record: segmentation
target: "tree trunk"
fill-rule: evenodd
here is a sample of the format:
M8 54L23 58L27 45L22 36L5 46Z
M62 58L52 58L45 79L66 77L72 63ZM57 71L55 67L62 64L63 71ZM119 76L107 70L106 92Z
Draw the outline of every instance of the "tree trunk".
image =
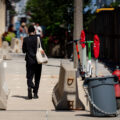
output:
M74 0L74 27L73 40L78 40L80 39L80 35L81 31L83 28L83 0ZM76 68L78 66L78 62L76 49L75 42L73 44L73 55L74 59L73 57L74 61L74 67ZM82 59L82 49L80 43L79 45L79 41L78 42L80 50L79 49L80 56L81 61Z

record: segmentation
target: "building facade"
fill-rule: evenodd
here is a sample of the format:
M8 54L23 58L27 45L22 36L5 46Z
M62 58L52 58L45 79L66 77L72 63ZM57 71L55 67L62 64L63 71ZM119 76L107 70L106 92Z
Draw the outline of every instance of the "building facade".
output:
M22 17L24 19L25 18L26 20L27 15L26 17L25 10L26 4L28 0L20 0L20 1L15 3L14 1L15 9L16 13L17 13L15 17L14 16L14 21L15 23L19 21L22 22ZM27 22L25 21L27 20L23 21L23 22Z
M1 38L3 33L4 33L6 24L6 0L0 0L0 46L1 48L2 40Z

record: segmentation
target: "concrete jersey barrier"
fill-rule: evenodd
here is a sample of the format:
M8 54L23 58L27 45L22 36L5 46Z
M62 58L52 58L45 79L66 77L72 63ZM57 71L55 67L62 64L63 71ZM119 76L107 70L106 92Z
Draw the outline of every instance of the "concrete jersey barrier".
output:
M4 64L6 63L1 60L0 63L0 109L7 109L7 105L8 95L8 90L5 79L5 74L4 70L6 65Z
M78 91L77 86L76 73L77 69L74 69L72 64L70 64L70 62L68 63L62 63L60 68L59 79L58 83L56 85L53 90L52 96L52 100L56 110L72 110L82 108L82 109L84 108L78 97Z

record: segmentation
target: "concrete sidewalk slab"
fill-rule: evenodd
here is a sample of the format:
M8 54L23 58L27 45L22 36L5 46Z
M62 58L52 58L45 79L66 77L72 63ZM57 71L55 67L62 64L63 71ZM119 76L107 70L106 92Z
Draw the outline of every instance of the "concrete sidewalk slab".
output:
M3 112L4 111L0 112L0 119L3 120L47 120L46 117L47 119L46 112L47 111L9 111Z
M68 120L66 119L71 120L120 120L120 116L118 117L93 117L89 115L89 112L83 111L50 111L34 110L35 111L27 110L10 110L8 111L1 111L0 114L0 119L3 120Z
M26 74L26 70L25 65L24 56L14 56L14 59L10 61L6 61L7 63L7 67L5 70L6 78L8 85L9 90L10 88L10 92L8 102L7 110L49 110L54 109L54 107L52 101L52 94L53 88L58 80L59 74L60 59L49 59L49 61L47 65L43 65L42 75L41 77L39 93L39 99L35 100L36 99L28 100L27 99L27 87Z
M55 109L52 102L52 92L55 85L58 81L59 77L59 74L61 59L56 59L50 58L48 63L47 65L43 65L42 75L41 77L39 93L39 99L37 99L27 100L27 94L26 75L26 71L25 66L24 55L22 54L12 54L13 59L5 61L6 63L7 61L7 67L5 70L5 75L8 86L8 87L10 91L7 108L7 111L0 111L0 119L3 120L49 120L67 120L65 119L74 120L100 120L119 120L120 118L120 116L116 117L107 117L103 118L93 117L90 116L90 112L84 111L55 111Z

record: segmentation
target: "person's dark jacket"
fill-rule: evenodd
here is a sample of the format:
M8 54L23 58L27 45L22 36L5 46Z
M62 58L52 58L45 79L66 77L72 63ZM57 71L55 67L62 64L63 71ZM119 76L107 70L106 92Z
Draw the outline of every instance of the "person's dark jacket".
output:
M30 35L29 37L25 37L23 41L23 44L22 49L23 53L26 53L25 60L28 62L26 63L33 64L37 64L36 56L37 46L37 36L35 35Z

